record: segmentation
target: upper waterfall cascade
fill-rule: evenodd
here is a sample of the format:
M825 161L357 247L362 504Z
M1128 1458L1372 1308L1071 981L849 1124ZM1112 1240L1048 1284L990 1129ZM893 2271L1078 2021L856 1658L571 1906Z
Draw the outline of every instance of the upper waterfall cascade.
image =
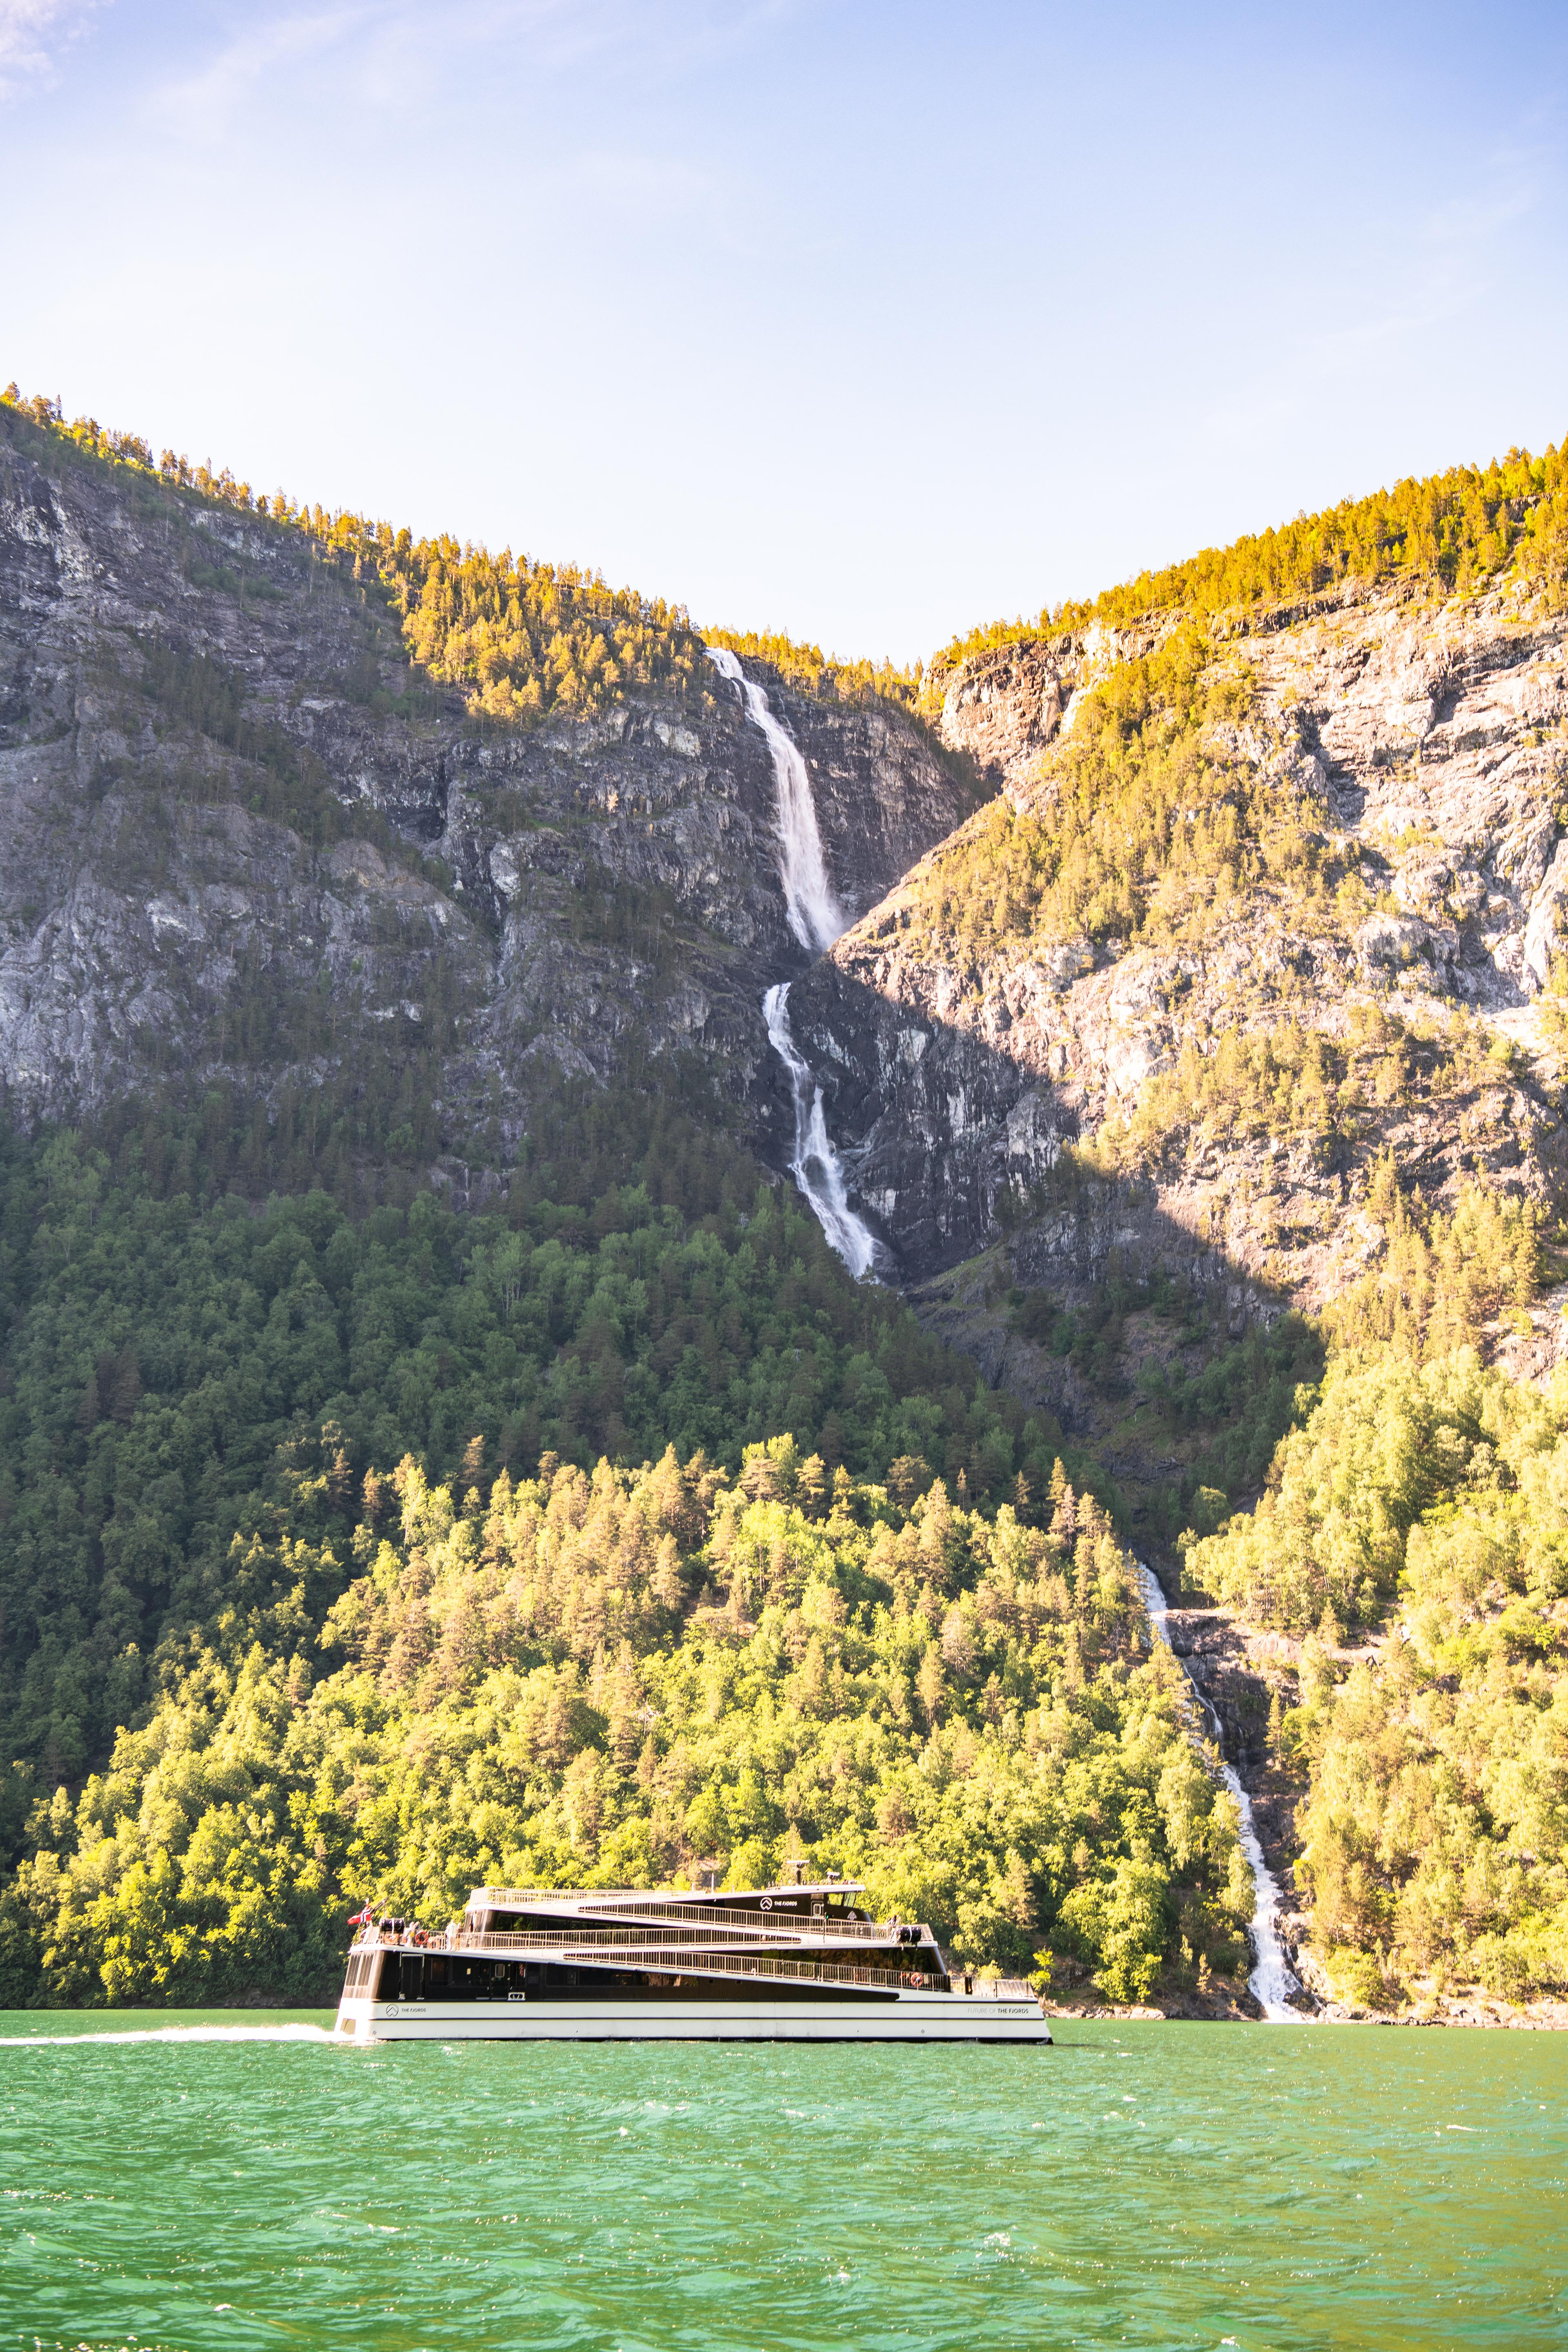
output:
M1289 1995L1302 1990L1286 1959L1276 1925L1280 1890L1265 1861L1254 1822L1250 1797L1220 1750L1221 1775L1237 1801L1240 1816L1239 1841L1254 1881L1255 1906L1250 1930L1255 1963L1247 1982L1267 2020L1277 2021L1301 2021L1302 2012L1291 2005ZM1157 1580L1142 1561L1133 1562L1152 1629L1157 1638L1170 1650L1166 1601ZM1186 1677L1202 1708L1214 1723L1217 1746L1220 1727L1218 1716L1188 1674Z
M809 775L803 755L770 708L764 689L746 677L737 656L727 648L708 646L709 656L742 694L748 716L767 740L777 789L780 867L789 924L799 943L812 955L823 953L846 929L847 919L829 885Z
M790 929L808 954L823 953L844 930L847 920L829 883L807 767L801 751L771 710L764 689L746 678L737 657L729 648L708 646L709 656L742 694L748 716L764 734L772 758L777 794L780 870ZM791 1080L795 1131L791 1171L832 1246L856 1278L883 1271L887 1263L886 1248L849 1204L843 1162L827 1132L822 1087L794 1042L788 1009L789 983L779 982L766 991L762 1004L768 1035Z

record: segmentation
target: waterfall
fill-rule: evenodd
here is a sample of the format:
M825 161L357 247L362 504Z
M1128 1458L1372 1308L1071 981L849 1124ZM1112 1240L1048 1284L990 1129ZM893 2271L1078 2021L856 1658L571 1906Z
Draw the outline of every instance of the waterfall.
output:
M880 1242L849 1206L841 1160L826 1132L822 1089L794 1043L787 1009L789 984L782 982L768 989L762 1002L769 1039L784 1062L791 1080L795 1122L795 1151L790 1169L831 1244L856 1278L883 1270L886 1254Z
M799 749L772 712L763 688L746 678L737 657L729 648L710 646L705 650L724 677L740 688L748 716L768 740L777 790L780 867L789 924L799 943L813 956L826 950L847 926L828 881L808 772Z
M798 748L772 712L763 689L745 677L738 658L728 648L709 646L707 652L723 676L741 690L747 713L768 742L775 779L780 872L790 929L808 954L821 954L841 934L847 924L828 880L808 772ZM827 1132L822 1088L794 1042L788 1010L789 983L770 986L762 1002L767 1034L790 1078L795 1129L791 1171L830 1244L856 1279L885 1270L888 1255L879 1239L849 1205L843 1163Z
M1289 1995L1301 1988L1286 1962L1276 1925L1280 1891L1265 1861L1253 1820L1251 1801L1233 1767L1226 1763L1220 1749L1222 1777L1237 1803L1240 1819L1239 1843L1253 1876L1256 1904L1250 1929L1255 1965L1247 1981L1268 2021L1301 2022L1301 2012L1289 2005ZM1158 1580L1143 1562L1133 1562L1153 1633L1169 1650L1171 1646L1166 1623L1167 1605ZM1185 1668L1182 1669L1201 1707L1213 1722L1218 1746L1221 1730L1218 1716Z

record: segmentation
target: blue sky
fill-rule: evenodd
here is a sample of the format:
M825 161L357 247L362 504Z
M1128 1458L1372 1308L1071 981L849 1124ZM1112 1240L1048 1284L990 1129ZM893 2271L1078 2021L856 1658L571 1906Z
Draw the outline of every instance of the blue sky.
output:
M1558 5L1055 6L871 0L310 0L303 5L0 0L0 376L294 494L560 558L685 602L700 622L784 627L841 652L913 657L975 622L1051 602L1407 473L1561 438L1568 425L1568 11Z

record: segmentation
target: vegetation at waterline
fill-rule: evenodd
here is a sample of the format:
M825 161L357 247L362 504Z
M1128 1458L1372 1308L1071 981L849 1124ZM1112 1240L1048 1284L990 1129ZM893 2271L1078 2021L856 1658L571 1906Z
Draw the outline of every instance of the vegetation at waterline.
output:
M260 1985L296 1998L316 1992L342 1961L344 1912L365 1897L441 1921L476 1883L677 1884L716 1857L736 1886L768 1883L786 1851L868 1878L876 1906L940 1920L970 1962L1095 1976L1110 1998L1141 1999L1161 1976L1194 1985L1242 1964L1252 1893L1231 1802L1195 1753L1177 1669L1152 1640L1125 1557L1102 1512L1056 1474L1047 1528L958 1508L921 1465L897 1462L885 1484L855 1480L784 1437L745 1448L737 1479L698 1454L682 1468L673 1449L637 1472L543 1463L539 1479L496 1478L484 1501L478 1439L453 1485L433 1487L411 1458L363 1482L363 1517L347 1545L330 1533L332 1469L299 1478L291 1508L233 1548L223 1604L203 1629L166 1647L156 1699L74 1801L64 1786L34 1807L21 1867L0 1900L0 2002L207 2001Z

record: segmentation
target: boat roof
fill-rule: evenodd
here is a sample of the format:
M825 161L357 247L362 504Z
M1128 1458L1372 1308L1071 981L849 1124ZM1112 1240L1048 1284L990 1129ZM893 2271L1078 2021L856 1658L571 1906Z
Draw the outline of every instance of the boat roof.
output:
M815 1881L781 1882L761 1889L615 1888L513 1888L488 1885L473 1888L468 1900L470 1907L510 1908L549 1903L621 1905L642 1902L667 1904L671 1902L721 1905L764 1896L864 1893L865 1882L841 1878Z

